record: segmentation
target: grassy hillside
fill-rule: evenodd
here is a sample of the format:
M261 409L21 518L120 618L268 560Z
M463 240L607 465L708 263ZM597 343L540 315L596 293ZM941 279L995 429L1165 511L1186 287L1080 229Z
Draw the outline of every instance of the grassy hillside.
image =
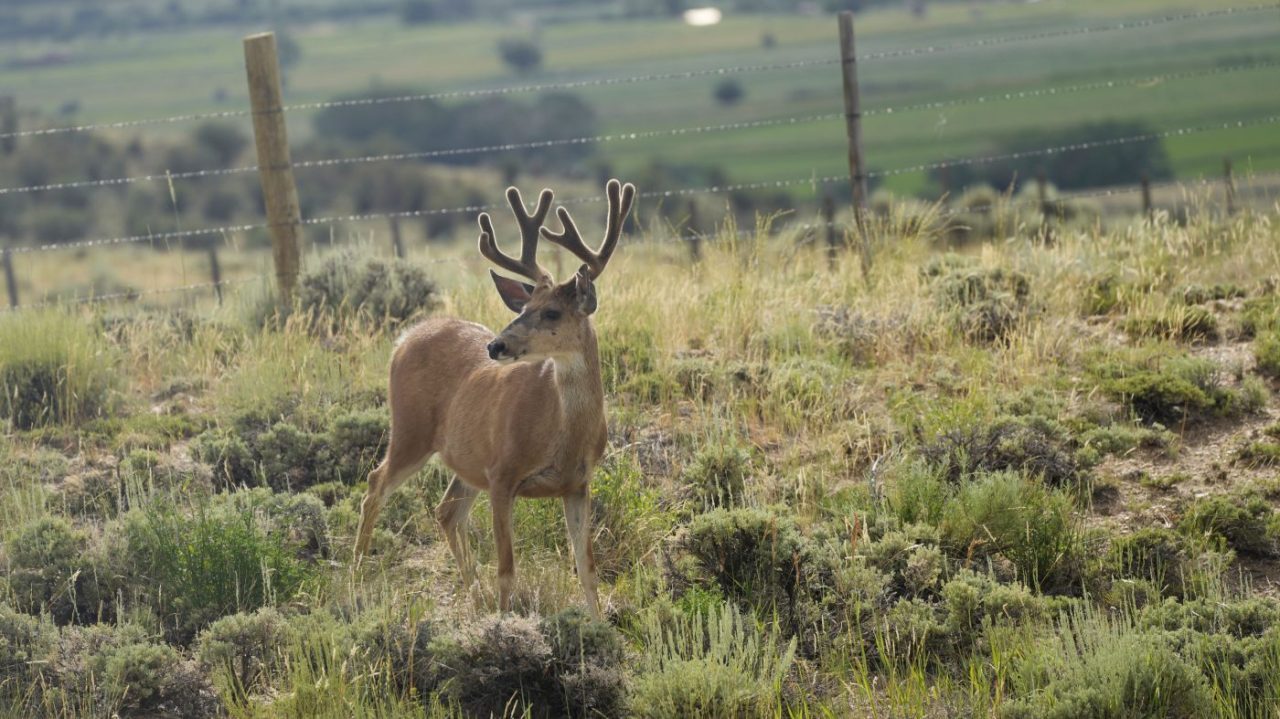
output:
M871 109L1102 80L1121 80L1117 88L1022 101L869 117L865 132L869 162L877 170L988 152L999 139L1025 129L1050 129L1098 119L1140 119L1159 130L1265 116L1275 112L1265 92L1280 71L1270 68L1135 87L1122 81L1175 72L1275 61L1274 36L1280 21L1271 10L1116 32L1103 32L869 63L861 67L865 106ZM317 101L379 83L434 91L831 58L836 52L834 18L813 16L732 16L713 28L688 28L671 19L553 24L538 30L546 56L542 73L518 78L501 66L495 48L498 39L517 32L508 24L481 23L407 28L386 20L292 28L303 54L289 74L288 100ZM79 102L78 121L109 121L243 107L245 100L239 31L219 30L81 40L65 47L39 43L6 45L0 83L25 104L52 113L69 100ZM601 112L605 133L659 129L840 112L838 66L742 74L746 98L734 108L719 107L710 96L716 78L618 85L581 91ZM1086 2L936 6L924 21L895 10L866 14L858 23L860 53L963 43L985 38L1107 26L1121 21L1237 5L1229 0L1188 5L1166 2L1116 3ZM631 171L653 159L723 165L734 182L842 173L843 127L839 120L711 135L611 143L600 149L620 170ZM1273 127L1181 137L1167 143L1177 172L1184 177L1217 171L1224 153L1260 171L1280 168ZM908 173L887 182L896 191L921 189L924 177ZM52 53L62 57L62 63L36 68L11 64ZM295 137L304 137L310 128L306 112L290 118ZM776 47L764 49L760 39L766 31L776 38Z
M1280 316L1276 216L1263 213L1058 231L1050 246L1036 239L1035 224L1002 215L1000 241L945 254L936 219L881 226L869 285L851 255L829 270L819 250L780 239L722 236L695 266L679 246L628 236L600 284L599 330L609 409L610 447L593 483L595 540L608 623L584 620L556 501L518 502L516 613L494 616L493 547L484 506L475 508L472 534L482 567L479 585L463 590L430 515L448 474L433 464L396 494L378 526L373 560L354 573L348 562L363 479L386 442L385 373L392 342L415 308L500 326L509 319L476 258L427 267L436 291L416 285L412 269L367 298L366 311L271 323L251 290L220 311L124 308L93 313L29 312L0 316L0 570L0 716L209 716L221 706L242 717L519 715L728 716L1271 717L1280 673L1280 489ZM314 262L310 300L353 298ZM337 266L366 267L369 258L344 257Z

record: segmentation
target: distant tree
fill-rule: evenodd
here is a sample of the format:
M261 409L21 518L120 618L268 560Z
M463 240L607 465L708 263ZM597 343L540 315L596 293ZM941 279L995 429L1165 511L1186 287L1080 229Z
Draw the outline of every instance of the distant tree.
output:
M249 139L237 126L225 123L210 122L203 124L196 129L194 135L197 144L208 151L217 161L220 166L226 166L238 157L249 143Z
M742 85L737 79L731 78L725 78L716 85L713 91L713 95L716 101L725 106L731 106L736 104L742 100L745 95L745 91Z
M532 40L524 38L504 38L498 42L499 54L504 62L519 74L526 74L534 71L540 67L543 59L542 51L538 44Z
M400 17L402 22L407 25L426 24L439 19L438 8L438 3L431 0L407 0L400 5Z
M1155 180L1172 178L1172 167L1163 143L1158 137L1106 147L1104 151L1069 151L973 165L954 165L949 168L949 183L954 189L983 182L1002 190L1031 181L1042 168L1055 187L1065 190L1139 182L1144 174ZM1078 125L1052 130L1036 130L1014 134L995 145L991 153L1000 155L1040 150L1046 148L1149 135L1155 130L1142 122L1122 121L1106 121ZM934 171L933 176L939 180L938 171Z
M401 3L399 12L401 20L406 25L424 24L439 21L472 17L475 13L473 0L405 0Z

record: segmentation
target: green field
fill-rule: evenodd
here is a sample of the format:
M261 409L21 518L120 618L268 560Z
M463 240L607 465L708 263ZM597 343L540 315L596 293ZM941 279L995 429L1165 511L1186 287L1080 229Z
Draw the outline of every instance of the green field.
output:
M863 104L867 110L1115 79L1117 88L1025 100L871 116L865 124L866 155L872 170L885 170L947 158L987 153L1000 138L1025 129L1049 129L1102 119L1143 120L1158 131L1268 116L1277 111L1270 88L1280 79L1280 68L1264 68L1136 86L1126 81L1157 75L1276 61L1280 11L1266 10L1119 31L1094 33L862 63ZM538 30L546 55L542 73L517 78L501 66L494 45L512 31L509 26L489 22L407 29L391 19L290 28L301 45L301 59L288 74L287 101L319 101L379 84L440 91L832 58L837 53L835 19L827 16L731 16L713 28L690 28L669 19L551 24ZM52 113L69 100L80 102L75 121L112 121L244 107L245 100L240 37L259 28L84 39L62 46L45 42L7 45L0 53L0 84L23 105ZM599 110L605 133L676 128L837 112L842 109L837 65L819 65L801 69L743 73L746 96L736 107L720 107L710 97L715 77L586 88L578 91ZM1234 6L1229 0L1194 4L1150 1L1119 3L1087 1L935 8L921 21L895 9L859 16L859 54L969 42L984 38L1107 26L1121 21ZM598 149L623 174L655 159L724 166L735 183L832 175L845 171L843 126L839 120L692 136L606 143ZM1275 126L1189 135L1166 144L1180 178L1216 172L1228 153L1240 167L1263 171L1280 168L1280 133ZM13 69L11 62L49 54L60 53L66 63L50 67ZM920 172L891 177L886 186L904 192L922 188ZM295 139L310 132L308 112L290 117ZM185 125L163 125L139 131L154 138L181 130ZM773 33L777 46L763 50L761 34Z

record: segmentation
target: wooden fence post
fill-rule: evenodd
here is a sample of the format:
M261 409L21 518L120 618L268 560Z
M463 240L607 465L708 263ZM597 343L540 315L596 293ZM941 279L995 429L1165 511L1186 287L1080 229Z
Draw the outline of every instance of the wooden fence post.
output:
M2 264L8 293L9 306L16 309L19 305L19 299L17 283L12 263L12 253L10 248L6 247L0 253L0 264Z
M300 210L290 156L282 101L281 82L275 35L269 32L249 36L244 39L244 51L260 177L273 244L273 254L280 300L285 308L290 307L299 272L300 256L299 238L301 225Z
M849 11L842 11L838 16L848 152L855 228L860 239L863 279L869 281L872 258L870 244L865 225L865 216L867 209L867 179L862 150L862 122L857 74L853 14Z
M1141 178L1141 190L1143 213L1148 222L1154 221L1154 214L1151 190L1151 186L1149 174L1144 172Z
M219 306L223 305L222 275L216 245L210 245L209 250L210 274L212 286Z
M17 131L17 124L16 105L13 96L0 96L0 133L10 135ZM16 137L8 136L0 140L0 150L6 155L12 154L16 147Z
M1226 210L1227 216L1234 215L1236 208L1236 189L1234 184L1232 159L1228 158L1224 158L1224 175Z
M696 200L691 198L688 203L688 220L686 225L689 235L687 240L692 261L695 263L699 262L701 258L701 237L699 233L699 228L697 207Z
M394 255L397 259L403 259L404 255L404 250L400 224L398 216L393 215L389 217L389 225L390 233Z
M1050 227L1052 209L1048 198L1047 173L1042 169L1037 172L1036 180L1037 184L1037 194L1042 217L1041 232L1042 241L1046 242L1051 242L1051 225Z
M828 264L830 270L835 268L837 253L839 242L835 224L835 207L834 200L831 195L824 195L821 212L826 238Z

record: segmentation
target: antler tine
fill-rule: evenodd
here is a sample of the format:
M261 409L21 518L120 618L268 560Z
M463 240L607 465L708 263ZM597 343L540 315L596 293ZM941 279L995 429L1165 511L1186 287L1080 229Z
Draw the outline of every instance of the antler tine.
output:
M501 268L528 278L537 283L552 276L537 263L536 257L540 231L553 200L553 192L546 188L540 193L536 207L532 213L527 212L521 194L517 188L509 187L506 195L520 228L521 238L521 251L519 261L505 254L497 247L491 218L488 213L481 213L478 219L481 230L479 249L482 255Z
M624 221L631 209L636 192L635 186L628 182L624 185L614 178L607 183L606 192L608 203L608 211L605 237L598 251L593 252L586 245L568 210L562 206L556 210L564 230L560 233L556 233L544 227L541 231L542 237L570 251L584 262L593 279L599 277L608 263L621 233Z

